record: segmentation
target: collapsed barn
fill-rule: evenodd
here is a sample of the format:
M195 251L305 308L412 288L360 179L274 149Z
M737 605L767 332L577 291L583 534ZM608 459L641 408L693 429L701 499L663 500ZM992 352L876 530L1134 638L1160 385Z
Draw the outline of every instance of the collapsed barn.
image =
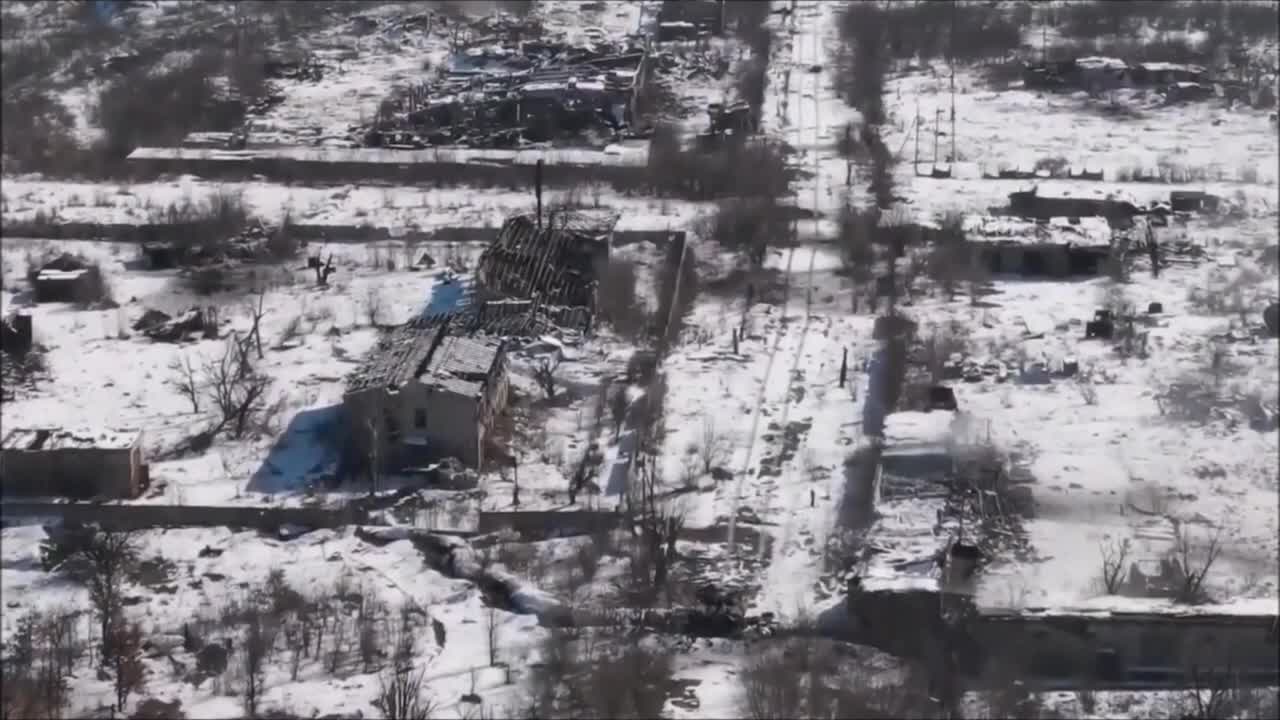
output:
M487 38L454 51L435 79L401 91L381 104L376 122L364 132L363 144L370 147L419 148L430 146L461 146L481 148L510 148L529 143L604 146L627 136L630 128L636 125L636 93L645 80L646 47L630 41L614 43L603 40L581 44L521 40L500 42Z
M991 273L1013 273L1034 276L1092 275L1099 273L1111 252L1111 230L1106 220L1096 217L1055 217L1040 221L980 215L967 215L963 220L963 231L967 241L973 245L977 261Z
M544 219L534 214L516 215L505 221L497 237L481 256L477 270L477 287L487 298L513 298L533 300L549 305L594 308L598 271L609 262L612 233L619 216L611 212L592 213L579 211L562 211L547 214Z

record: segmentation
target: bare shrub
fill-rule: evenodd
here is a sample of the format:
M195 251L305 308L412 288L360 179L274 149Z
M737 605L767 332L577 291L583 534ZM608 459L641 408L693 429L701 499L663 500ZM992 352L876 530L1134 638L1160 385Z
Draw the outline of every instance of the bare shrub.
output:
M1182 582L1176 593L1176 599L1181 602L1190 603L1199 603L1207 601L1204 583L1221 552L1221 533L1219 532L1207 538L1194 538L1186 527L1180 527L1175 531L1174 544L1169 554L1169 559L1180 567Z
M1085 378L1081 378L1076 382L1076 387L1086 405L1097 406L1099 399L1097 387L1092 382Z
M206 361L203 365L201 383L208 396L220 413L220 421L212 431L212 436L228 426L233 437L240 438L250 429L255 420L261 420L266 407L265 400L266 392L270 385L270 378L256 371L251 365L248 341L233 335L228 338L220 355Z
M697 455L703 473L710 474L715 467L726 461L730 449L728 437L722 432L717 430L713 417L704 417L700 442L697 447Z
M725 200L718 203L715 213L703 223L699 234L718 243L724 249L742 254L753 267L761 267L768 249L789 238L792 223L785 209L773 200Z
M556 397L557 384L556 373L560 363L560 359L558 355L552 359L544 358L540 360L534 369L534 378L549 401Z
M1128 539L1118 541L1110 541L1100 544L1101 564L1101 584L1106 593L1113 595L1118 593L1124 581L1131 545Z
M192 363L189 355L184 353L170 362L169 369L174 373L167 383L170 387L178 392L190 402L193 413L199 413L202 390L198 377L196 369Z
M428 720L432 714L435 707L434 702L424 693L423 684L426 668L415 670L408 664L386 669L379 676L379 693L374 703L388 720Z

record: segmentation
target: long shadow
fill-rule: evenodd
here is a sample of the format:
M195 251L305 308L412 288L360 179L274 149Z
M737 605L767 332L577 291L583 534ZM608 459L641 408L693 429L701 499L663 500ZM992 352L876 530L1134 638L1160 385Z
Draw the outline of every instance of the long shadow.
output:
M849 530L861 530L869 526L875 517L875 485L877 469L880 458L880 448L871 444L865 444L846 459L843 468L845 478L844 491L837 509L836 526Z
M339 445L332 441L340 428L342 410L340 404L298 412L261 464L251 477L246 489L250 491L270 494L303 491L335 473L340 454Z

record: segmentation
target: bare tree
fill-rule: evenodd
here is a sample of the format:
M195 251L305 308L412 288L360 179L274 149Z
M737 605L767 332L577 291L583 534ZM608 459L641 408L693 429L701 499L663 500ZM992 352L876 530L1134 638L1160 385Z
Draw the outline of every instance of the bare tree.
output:
M554 359L544 358L540 360L534 371L534 377L539 386L543 391L548 400L554 399L556 392L556 379L555 375L560 363L560 358L557 354Z
M242 438L252 421L264 408L265 393L270 384L270 377L255 372L249 359L249 343L234 335L228 338L221 356L208 360L203 367L203 383L210 398L219 410L221 418L213 434L230 425L233 437Z
M145 667L142 661L142 648L141 631L136 623L127 623L120 617L112 622L112 636L108 644L112 647L114 656L110 662L114 673L114 687L116 698L116 712L124 713L128 697L132 694L142 689L145 683Z
M371 283L366 286L364 309L366 320L370 326L376 327L380 324L383 312L384 300L381 290L377 284Z
M256 608L248 614L247 632L241 647L241 653L245 682L243 694L244 707L248 717L256 716L257 706L264 688L265 670L273 649L277 630L273 620L264 616Z
M40 612L33 612L19 620L0 660L0 677L3 681L3 690L0 694L0 717L24 720L28 718L61 718L68 701L68 686L66 677L72 672L60 644L68 638L68 634L49 632L64 624L63 619Z
M265 284L260 284L257 290L256 299L246 302L246 309L251 320L251 327L246 342L251 341L255 343L258 360L264 359L264 353L260 329L260 324L265 312L264 302L266 289Z
M123 585L126 575L136 565L137 555L136 540L132 533L121 531L109 531L91 527L64 530L65 560L61 565L80 577L88 588L91 603L98 618L103 645L101 659L104 666L109 666L115 656L113 624L120 618L123 605Z
M429 720L434 709L434 702L423 693L423 683L426 667L416 671L409 665L400 665L384 671L379 677L379 694L374 704L381 710L387 720Z
M1127 538L1120 541L1105 542L1100 547L1101 559L1102 585L1107 594L1116 594L1119 590L1124 578L1124 574L1131 547L1131 542Z
M1204 539L1193 538L1186 528L1181 526L1175 529L1174 544L1169 558L1180 566L1182 580L1177 599L1182 602L1193 603L1203 602L1206 598L1204 588L1205 580L1221 552L1221 530Z
M497 665L498 643L499 619L496 608L489 606L486 610L485 621L485 625L488 656L488 663L491 667Z
M168 367L174 372L174 376L167 383L186 398L191 404L193 413L200 413L201 386L196 371L188 355L184 353L172 361Z
M718 431L713 418L706 416L703 421L701 441L698 447L698 456L703 473L710 474L715 467L723 462L729 450L728 439L722 432Z

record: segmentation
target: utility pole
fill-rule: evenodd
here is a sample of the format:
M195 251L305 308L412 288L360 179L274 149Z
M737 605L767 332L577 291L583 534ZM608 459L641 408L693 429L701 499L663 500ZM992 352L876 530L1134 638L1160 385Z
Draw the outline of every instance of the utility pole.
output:
M939 149L939 139L941 118L945 112L941 109L935 109L935 116L934 144L933 153L933 164L937 164Z
M954 52L955 34L956 2L953 0L951 5L949 53L951 106L950 110L951 130L951 151L948 163L953 164L956 160L956 123L955 100L955 56Z
M913 169L914 173L918 174L920 142L920 114L919 99L917 94L916 100L915 115L915 141L914 162Z

